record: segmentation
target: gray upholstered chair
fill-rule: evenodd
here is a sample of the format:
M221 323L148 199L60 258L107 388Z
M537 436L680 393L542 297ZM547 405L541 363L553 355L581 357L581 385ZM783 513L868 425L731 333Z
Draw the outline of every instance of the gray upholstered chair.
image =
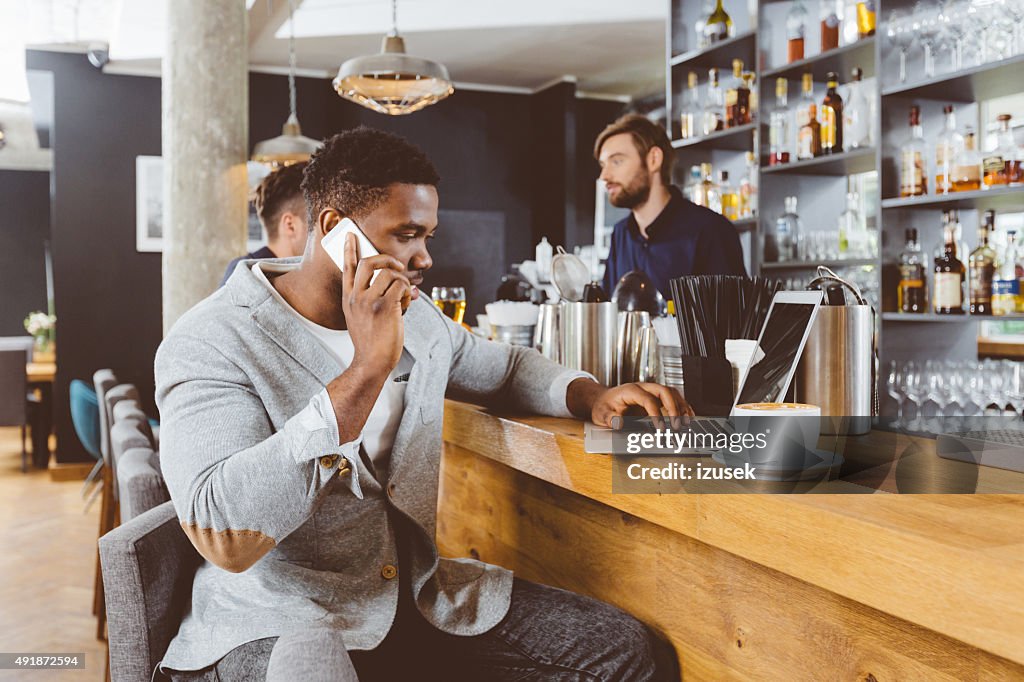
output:
M202 560L184 533L171 502L166 502L128 521L100 538L99 544L108 619L109 658L111 678L118 682L149 682L155 667L162 658L170 641L176 633L191 598L192 583L196 569Z
M130 448L123 453L118 463L117 471L119 494L120 519L122 525L143 513L170 500L169 494L159 468L159 453L148 447Z
M26 352L22 349L13 349L9 350L0 350L0 426L20 426L22 433L22 472L27 471L26 429L28 421L27 404Z
M112 370L108 369L100 369L93 374L93 382L99 407L100 419L100 447L104 463L106 463L109 457L110 447L109 434L111 423L111 417L107 411L106 394L118 384L117 380Z

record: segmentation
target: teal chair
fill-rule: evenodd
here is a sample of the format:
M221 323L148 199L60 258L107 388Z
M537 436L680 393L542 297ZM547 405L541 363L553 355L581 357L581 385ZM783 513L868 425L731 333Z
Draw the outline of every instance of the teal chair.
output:
M99 405L96 392L89 384L81 380L76 379L71 382L70 389L70 401L72 421L77 437L87 452L97 460L83 487L83 496L92 482L96 479L104 464L100 447L100 420Z

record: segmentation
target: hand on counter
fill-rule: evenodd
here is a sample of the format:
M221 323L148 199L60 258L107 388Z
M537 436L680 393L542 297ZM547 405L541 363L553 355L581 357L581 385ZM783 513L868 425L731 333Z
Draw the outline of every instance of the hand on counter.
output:
M590 420L598 426L610 426L612 418L616 416L624 416L629 412L638 412L654 417L667 416L672 417L693 416L695 412L676 389L653 383L631 383L612 388L605 387L589 379L582 378L574 381L569 385L566 398L568 408L577 417Z

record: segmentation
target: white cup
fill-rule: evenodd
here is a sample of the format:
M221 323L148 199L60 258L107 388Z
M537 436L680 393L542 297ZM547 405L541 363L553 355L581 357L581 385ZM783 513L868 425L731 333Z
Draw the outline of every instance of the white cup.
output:
M748 403L737 405L733 410L731 420L738 433L764 434L765 447L752 447L747 449L745 456L750 463L773 469L793 471L804 469L818 461L814 458L820 433L821 410L819 406L800 403Z

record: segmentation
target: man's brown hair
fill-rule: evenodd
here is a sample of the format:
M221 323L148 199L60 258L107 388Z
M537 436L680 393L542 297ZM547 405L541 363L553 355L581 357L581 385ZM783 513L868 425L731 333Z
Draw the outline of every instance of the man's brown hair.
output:
M624 115L606 127L597 138L594 149L594 158L599 159L601 149L605 141L612 136L626 133L630 135L644 165L647 155L652 148L657 147L663 151L663 159L659 175L666 186L671 185L672 168L674 156L674 151L665 130L659 125L642 115L633 113Z
M301 187L306 161L278 168L264 178L254 191L252 198L257 214L271 241L276 239L280 219L284 213L289 211L302 217L306 215L305 205Z

